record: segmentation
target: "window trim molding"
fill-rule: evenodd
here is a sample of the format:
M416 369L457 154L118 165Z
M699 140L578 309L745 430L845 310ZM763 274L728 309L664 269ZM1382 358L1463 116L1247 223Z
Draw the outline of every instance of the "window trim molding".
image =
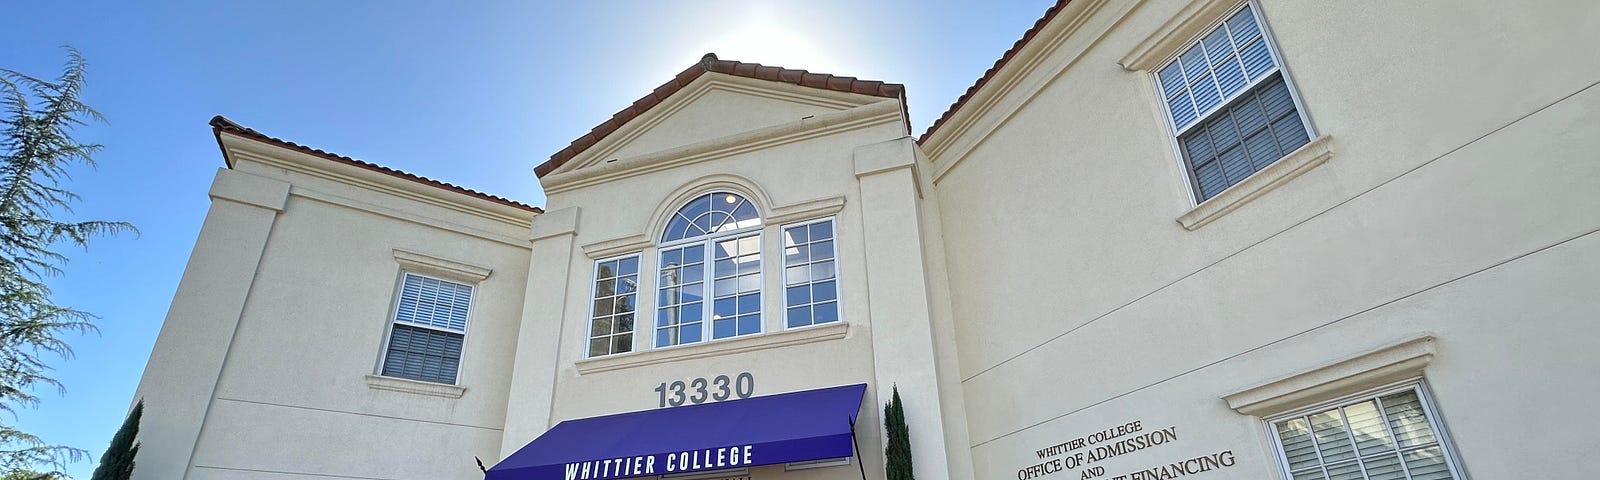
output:
M784 472L840 466L847 466L852 464L852 457L837 457L839 458L824 459L795 462L789 462L784 464Z
M671 222L673 217L690 202L702 196L721 192L732 193L742 197L753 205L763 227L770 222L774 212L773 203L765 191L759 188L756 182L741 176L730 174L712 174L692 180L673 190L654 210L643 230L644 239L649 247L658 247L670 243L661 241L663 233Z
M1240 390L1222 397L1229 407L1241 414L1258 417L1279 415L1407 379L1420 377L1436 355L1437 343L1434 336L1425 333L1350 356L1345 359L1292 374L1263 384Z
M384 376L380 374L366 374L365 383L370 389L449 398L461 398L467 390L465 386L420 381L397 377Z
M400 248L393 248L392 253L394 260L399 263L403 272L411 272L439 277L444 280L450 280L470 284L476 289L476 283L486 280L492 273L492 268L447 259L437 256Z
M825 217L835 216L843 210L846 200L845 196L833 196L772 207L770 216L763 218L764 226L770 224L774 225L805 221ZM592 242L579 246L590 259L607 258L642 252L658 247L651 231Z
M1175 14L1131 50L1123 55L1117 64L1125 69L1135 71L1149 71L1166 63L1220 20L1225 20L1225 16L1235 8L1251 0L1203 0L1190 3Z
M1175 219L1185 229L1191 231L1198 229L1229 213L1325 163L1333 157L1332 136L1324 135L1314 139L1259 171L1195 206ZM1191 192L1190 199L1194 199L1192 175L1186 164L1180 166L1185 169L1184 175ZM1179 158L1180 162L1187 162L1187 159Z
M798 345L845 338L849 330L849 323L841 321L812 327L755 334L647 350L636 350L632 352L585 359L574 362L578 375L591 374L648 365L654 365Z

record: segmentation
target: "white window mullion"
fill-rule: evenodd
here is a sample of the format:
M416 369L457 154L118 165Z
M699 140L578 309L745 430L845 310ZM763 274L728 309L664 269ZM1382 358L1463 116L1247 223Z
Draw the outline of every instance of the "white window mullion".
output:
M1361 473L1364 480L1370 480L1370 476L1367 472L1360 449L1360 445L1354 436L1353 429L1346 411L1346 407L1339 407L1337 410L1343 425L1343 429L1351 446L1352 451L1355 457L1354 461Z

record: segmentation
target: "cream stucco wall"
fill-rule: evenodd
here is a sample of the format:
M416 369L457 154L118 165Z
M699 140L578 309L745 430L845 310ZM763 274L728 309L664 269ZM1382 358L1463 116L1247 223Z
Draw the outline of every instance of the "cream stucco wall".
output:
M376 478L477 478L473 455L491 458L499 452L515 336L519 326L530 249L520 239L531 214L427 187L413 188L404 181L247 139L223 137L234 167L219 172L212 211L139 390L147 405L143 444L137 478L285 478L297 476ZM402 265L396 258L396 249L489 269L488 276L476 284L457 398L369 387L369 376L377 370ZM181 398L171 398L180 384L197 385ZM195 431L170 431L173 424L194 427ZM257 204L245 206L229 197L243 198ZM408 382L390 382L386 386L405 388ZM428 452L421 455L398 455L394 452Z
M986 252L946 257L971 446L977 478L1015 478L1019 469L1039 462L1035 450L1125 422L1178 427L1180 441L1105 461L1110 476L1230 448L1239 464L1214 478L1277 478L1277 469L1260 420L1231 410L1221 397L1415 335L1434 335L1440 351L1424 373L1467 470L1479 478L1580 476L1598 464L1564 454L1585 441L1580 430L1556 429L1535 413L1579 409L1600 387L1584 378L1600 361L1581 352L1600 308L1583 297L1600 276L1596 268L1600 167L1593 152L1600 148L1600 63L1584 60L1600 42L1600 10L1577 1L1510 6L1495 2L1347 2L1312 4L1266 0L1259 4L1312 122L1334 152L1330 160L1190 232L1176 221L1193 207L1147 71L1119 67L1153 36L1216 1L1075 2L1048 28L1012 64L1038 63L1004 73L1020 87L991 90L926 143L948 252ZM1079 478L1080 469L1045 478Z
M534 269L528 283L548 286L562 285L561 309L529 310L525 324L559 325L558 353L552 367L547 357L527 360L531 368L553 368L553 397L548 411L530 410L507 418L506 455L560 420L657 408L659 383L749 372L756 380L756 396L857 383L870 384L858 424L859 456L868 472L882 472L880 408L888 381L930 398L919 406L930 422L912 427L937 449L943 450L935 381L924 365L884 367L884 356L933 359L932 341L907 344L873 335L886 322L919 322L925 336L930 328L926 287L904 296L889 289L874 301L876 289L922 284L924 275L919 250L898 247L922 242L915 223L919 195L909 170L914 164L899 105L893 100L785 86L709 73L703 82L746 89L764 88L767 95L704 95L690 87L660 107L667 116L644 122L671 130L709 118L744 118L754 114L788 116L743 128L722 128L720 137L704 139L668 131L677 143L648 140L663 134L649 129L634 135L646 144L617 145L615 152L637 152L616 162L559 170L547 178L548 210L576 218L559 222L568 232L541 240L571 255ZM664 218L692 197L711 191L735 191L757 203L763 215L763 334L658 350L652 350L657 240ZM831 217L835 219L841 323L792 330L783 328L781 225ZM585 360L592 277L595 259L641 252L638 321L633 353ZM860 476L859 467L854 465L787 471L781 466L754 468L753 475L792 478L835 478L844 474ZM860 104L826 114L792 108L799 103ZM873 211L880 221L912 220L913 229L869 229ZM889 260L892 246L911 260L871 268L873 254ZM942 478L943 456L928 455L929 478Z

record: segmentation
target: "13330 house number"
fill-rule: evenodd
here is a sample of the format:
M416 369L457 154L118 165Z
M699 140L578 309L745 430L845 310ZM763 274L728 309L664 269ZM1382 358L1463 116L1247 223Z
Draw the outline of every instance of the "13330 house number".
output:
M755 389L753 375L748 372L742 372L731 378L727 375L718 375L708 380L704 377L660 383L654 390L658 395L659 407L699 404L709 401L723 401L736 397L741 399L750 397Z

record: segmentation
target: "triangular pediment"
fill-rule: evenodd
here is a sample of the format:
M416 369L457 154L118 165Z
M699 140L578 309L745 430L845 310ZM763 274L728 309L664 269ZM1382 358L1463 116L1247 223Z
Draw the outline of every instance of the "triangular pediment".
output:
M552 173L581 169L616 159L629 158L713 140L746 132L800 121L809 117L846 110L887 100L876 96L826 90L707 72L676 93L630 120Z
M806 127L802 122L810 117L828 118L860 112L864 114L886 104L894 107L905 121L904 85L724 59L708 53L701 60L573 141L533 170L542 179L551 174L568 173L628 158L647 158L654 154L716 145L719 138L762 136L764 132Z

